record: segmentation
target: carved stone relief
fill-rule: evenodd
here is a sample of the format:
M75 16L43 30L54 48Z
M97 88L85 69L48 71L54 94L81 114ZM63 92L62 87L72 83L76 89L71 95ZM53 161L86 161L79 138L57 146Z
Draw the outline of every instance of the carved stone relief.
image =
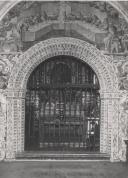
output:
M117 69L117 74L119 82L119 89L122 90L128 90L128 66L127 57L125 61L119 61L116 63Z
M6 140L5 141L6 135L6 128L7 130L6 125L6 100L5 96L4 96L2 91L0 91L0 160L4 160L5 158L5 152L6 152L5 148L5 144Z
M118 140L119 144L119 156L121 160L126 161L126 146L124 141L128 139L128 77L127 79L128 73L128 67L127 56L116 56L113 58L116 68L115 67L116 71L119 83L120 96L119 105L119 112L120 110L119 117L119 124L118 128L119 136Z
M20 53L0 53L0 89L6 89L8 82L8 81L11 71L13 67L16 62L16 57L20 56L22 54Z
M120 158L124 161L126 161L126 146L124 141L127 140L128 140L128 92L126 91L121 91L120 96L120 111L119 124L120 128L119 126L119 154Z

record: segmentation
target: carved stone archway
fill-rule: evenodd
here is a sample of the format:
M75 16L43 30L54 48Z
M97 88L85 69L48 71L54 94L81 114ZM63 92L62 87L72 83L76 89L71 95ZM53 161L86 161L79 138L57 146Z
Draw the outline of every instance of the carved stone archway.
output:
M118 119L119 115L118 110L118 81L115 73L114 66L110 57L104 55L98 50L93 46L89 44L84 41L72 38L61 37L59 38L53 38L39 43L32 47L22 55L15 60L17 61L13 69L8 83L7 96L7 133L6 156L7 159L15 159L15 153L24 151L24 135L25 129L24 125L25 117L25 99L26 87L27 81L31 73L40 63L49 58L54 56L61 55L67 55L76 57L90 65L97 75L100 83L101 111L101 123L100 146L100 153L106 153L110 154L111 160L114 161L119 160L118 149Z

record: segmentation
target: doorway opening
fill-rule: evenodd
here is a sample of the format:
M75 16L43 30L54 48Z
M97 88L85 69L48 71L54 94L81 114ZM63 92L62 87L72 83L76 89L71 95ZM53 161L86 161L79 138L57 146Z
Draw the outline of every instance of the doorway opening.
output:
M40 64L31 74L28 80L27 85L27 89L25 101L25 150L63 151L86 151L84 152L99 151L100 149L100 97L99 90L100 88L98 79L95 73L89 65L82 61L72 56L61 55L50 58Z

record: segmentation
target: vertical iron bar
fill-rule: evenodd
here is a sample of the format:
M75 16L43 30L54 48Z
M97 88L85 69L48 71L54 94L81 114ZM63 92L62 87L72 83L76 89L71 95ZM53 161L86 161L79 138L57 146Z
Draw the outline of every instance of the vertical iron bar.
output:
M83 145L84 149L86 147L87 133L88 132L87 128L88 130L87 126L88 122L87 121L87 117L86 106L87 108L86 103L86 99L87 89L84 89L85 95L84 108L84 121L82 122L84 122L83 126L84 125L83 132L83 136L84 136L83 141Z
M75 95L74 102L74 115L72 123L71 121L73 129L72 138L73 142L73 146L75 149L75 142L74 129L75 131L74 127L73 122L75 123L77 120L77 100L76 96L77 94L77 90L74 90L74 97Z
M89 145L88 146L90 152L91 150L91 142L90 138L91 134L91 112L90 114L91 110L90 112L91 104L90 105L91 97L91 93L89 89L88 94L88 108L89 112L88 110L89 123L89 141L88 139L89 143Z
M54 111L53 124L53 136L54 148L55 146L55 121L57 113L55 112L57 112L56 108L57 110L56 105L57 107L57 100L56 102L57 98L57 92L54 88L55 100L55 104Z
M46 137L45 130L45 124L46 126L45 122L46 118L45 120L46 116L45 114L46 110L46 100L45 98L43 105L43 116L42 120L43 126L43 147L44 149L46 140L45 135ZM43 90L44 94L45 92L44 96L46 96L46 90Z
M70 147L70 124L69 126L71 119L72 121L72 104L71 99L72 95L71 97L72 93L72 89L70 87L69 94L70 94L69 99L69 114L70 112L68 122L67 121L68 126L68 140L67 138L68 142L68 147Z
M29 94L29 114L27 119L29 119L29 123L27 124L29 124L28 128L29 126L29 134L28 139L29 145L28 143L29 150L31 146L31 90L28 90Z
M32 131L32 123L33 125L32 121L33 123L32 118L32 113L31 115L32 107L31 109L32 105L32 100L31 96L32 98L32 93L30 89L30 112L29 110L30 114L29 124L30 136L29 134L30 143L30 148L28 149L31 149L32 143L32 135L31 137Z
M51 98L50 93L51 95L51 89L49 89L48 92L48 101L49 105L48 103L49 108L47 109L49 109L48 114L48 138L49 136L48 141L48 147L50 147L51 136L50 131L50 125L51 121L50 121L51 107Z
M80 104L79 102L80 106L80 112L79 123L78 128L79 126L78 131L78 132L79 136L78 134L79 142L79 149L80 147L81 134L81 125L82 111L82 89L80 89Z
M75 149L77 146L77 134L76 133L77 130L76 126L78 125L76 125L78 121L79 113L79 107L78 96L77 95L79 91L78 89L76 92L76 114L77 116L74 120L72 125L73 129L74 145Z
M68 108L67 107L68 105L67 100L67 90L65 87L64 92L64 96L65 110L64 118L63 125L63 137L64 137L63 141L63 145L64 149L65 149L66 144L65 146L66 138L66 123L69 119ZM66 105L67 105L67 106L66 106Z

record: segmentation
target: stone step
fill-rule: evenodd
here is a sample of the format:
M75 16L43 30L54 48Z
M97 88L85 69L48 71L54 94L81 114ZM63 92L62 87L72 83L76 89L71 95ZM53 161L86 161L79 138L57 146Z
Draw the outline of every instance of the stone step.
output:
M51 153L45 152L33 152L29 151L31 152L27 152L17 153L16 155L16 159L26 159L33 160L31 159L47 160L51 159L52 160L108 160L108 161L110 160L110 156L104 153L78 153L80 154L74 153L53 153L49 152Z

